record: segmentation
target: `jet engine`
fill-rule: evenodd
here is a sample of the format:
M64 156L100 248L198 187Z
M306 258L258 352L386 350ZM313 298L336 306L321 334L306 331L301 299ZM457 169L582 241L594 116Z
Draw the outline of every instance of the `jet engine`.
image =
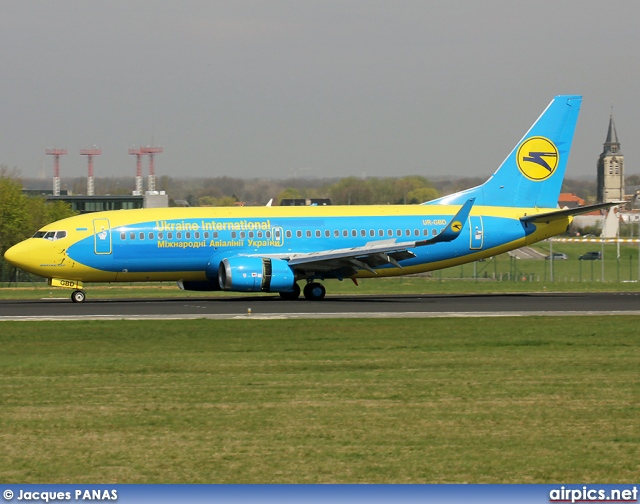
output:
M240 257L226 258L220 262L218 270L218 278L220 287L224 290L247 292L287 292L292 290L295 282L295 274L286 261L279 259L252 257Z

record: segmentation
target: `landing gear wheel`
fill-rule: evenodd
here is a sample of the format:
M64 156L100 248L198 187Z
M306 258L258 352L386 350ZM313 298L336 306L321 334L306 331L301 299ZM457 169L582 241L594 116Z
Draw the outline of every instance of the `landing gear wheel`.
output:
M324 299L326 292L325 287L321 284L316 282L312 282L305 285L303 293L304 293L304 297L308 300L313 301L318 301Z
M81 303L85 301L85 293L81 290L75 290L71 295L71 300L75 303Z
M294 283L292 290L287 292L279 292L280 297L285 300L295 300L299 298L301 291L300 286L296 283Z

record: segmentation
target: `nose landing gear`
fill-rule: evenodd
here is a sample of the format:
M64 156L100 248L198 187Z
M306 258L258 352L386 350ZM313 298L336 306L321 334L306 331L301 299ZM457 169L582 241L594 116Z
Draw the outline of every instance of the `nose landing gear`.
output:
M84 302L86 297L84 291L80 290L75 290L71 295L71 300L75 303L82 303Z

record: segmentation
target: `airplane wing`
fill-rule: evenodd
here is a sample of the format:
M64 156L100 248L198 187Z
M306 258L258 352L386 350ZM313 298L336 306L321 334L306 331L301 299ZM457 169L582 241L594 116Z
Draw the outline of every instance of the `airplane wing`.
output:
M627 202L621 201L616 202L602 203L565 209L561 209L556 211L520 217L520 221L527 223L528 222L536 223L537 222L543 222L548 223L554 220L563 219L569 216L579 215L590 212L619 205L625 204Z
M473 198L468 200L452 218L442 231L434 237L424 240L397 242L393 239L373 241L359 247L348 248L306 253L293 254L279 257L288 261L289 266L307 270L324 271L330 271L345 267L362 269L375 273L374 267L382 266L389 263L398 268L403 267L397 262L416 256L408 249L454 240L459 236L467 220L475 199Z

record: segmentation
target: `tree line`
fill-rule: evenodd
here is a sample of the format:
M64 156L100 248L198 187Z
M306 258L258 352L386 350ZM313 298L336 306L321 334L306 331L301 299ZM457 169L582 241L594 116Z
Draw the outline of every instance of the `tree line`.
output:
M0 166L0 260L6 250L15 244L31 236L39 229L49 223L74 215L69 205L61 201L53 202L47 202L43 196L27 196L22 193L23 186L15 171L10 171L5 167Z
M271 199L273 205L278 205L282 199L301 198L330 198L333 205L364 204L406 204L421 203L439 196L442 192L435 184L421 176L412 176L393 178L363 178L352 177L337 179L320 179L296 178L283 180L243 179L230 177L190 178L175 178L167 176L158 176L156 182L156 190L164 191L169 195L171 204L187 204L191 206L230 206L238 204L253 205L264 205ZM95 195L130 195L135 183L133 177L95 178ZM62 178L61 188L73 194L86 194L86 178ZM23 179L24 187L33 190L46 190L51 188L51 181L47 179ZM479 184L479 179L468 179ZM476 184L471 183L463 188Z

